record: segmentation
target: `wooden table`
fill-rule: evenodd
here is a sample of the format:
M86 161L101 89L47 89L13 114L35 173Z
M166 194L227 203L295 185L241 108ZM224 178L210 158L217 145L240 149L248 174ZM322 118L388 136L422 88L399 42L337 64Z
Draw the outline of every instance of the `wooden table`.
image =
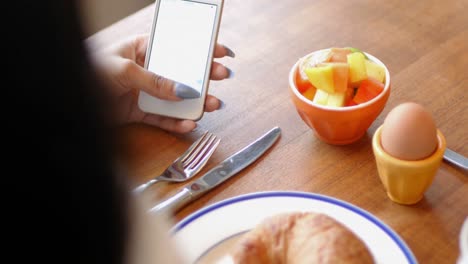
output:
M211 83L210 91L226 103L226 109L206 114L198 124L198 130L187 135L171 134L153 127L134 125L123 128L131 147L127 152L128 164L135 185L143 182L160 173L204 131L209 130L221 138L221 144L203 171L207 170L274 126L282 127L282 138L266 155L242 172L175 214L175 220L180 220L201 208L227 198L258 191L291 190L318 193L347 201L372 213L396 231L406 242L420 263L455 263L458 256L458 236L463 221L468 215L468 173L443 162L423 201L415 205L405 206L394 203L388 198L378 177L371 147L371 137L391 109L402 102L413 101L420 103L432 112L439 129L444 133L449 148L468 157L468 14L468 4L466 0L389 1L303 0L275 1L265 0L226 0L218 41L232 47L237 57L218 60L235 71L235 78ZM360 48L380 58L388 67L392 77L392 91L387 106L362 139L352 145L336 146L320 142L298 116L288 93L288 72L298 58L314 50L334 46L351 46ZM155 6L151 5L90 37L98 49L128 35L149 32ZM184 184L160 184L151 191L164 197L179 188Z

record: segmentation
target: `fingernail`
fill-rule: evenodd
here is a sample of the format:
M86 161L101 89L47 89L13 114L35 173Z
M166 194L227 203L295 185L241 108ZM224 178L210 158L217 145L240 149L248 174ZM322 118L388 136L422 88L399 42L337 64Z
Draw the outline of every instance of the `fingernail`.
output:
M199 98L200 96L200 95L199 91L194 88L178 82L175 82L175 93L177 97L184 99L190 99Z
M234 75L235 75L233 71L227 67L226 68L228 72L228 77L226 78L230 78L229 79L234 77Z
M226 105L225 104L222 100L219 100L219 105L218 110L224 109Z
M235 57L235 53L229 48L226 46L223 47L226 49L227 52L226 55L227 56L234 58Z

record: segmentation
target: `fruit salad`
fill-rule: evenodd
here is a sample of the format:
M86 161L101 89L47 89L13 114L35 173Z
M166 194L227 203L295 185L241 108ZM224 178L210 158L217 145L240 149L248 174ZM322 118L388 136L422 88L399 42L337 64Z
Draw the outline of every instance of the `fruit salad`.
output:
M302 95L314 103L325 106L340 107L352 106L364 103L376 97L383 91L385 83L385 68L369 59L363 52L355 48L348 48L333 48L319 51L314 53L301 59L295 78L297 88Z

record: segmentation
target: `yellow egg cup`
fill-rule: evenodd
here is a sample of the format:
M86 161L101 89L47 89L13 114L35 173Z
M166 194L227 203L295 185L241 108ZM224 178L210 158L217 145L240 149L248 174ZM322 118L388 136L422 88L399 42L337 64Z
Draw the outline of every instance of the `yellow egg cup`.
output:
M381 143L381 136L382 124L376 131L373 137L372 145L375 158L380 179L386 190L388 197L393 201L400 204L410 205L418 202L423 198L424 194L431 184L439 168L442 161L446 146L446 141L441 131L437 130L437 137L438 141L437 148L431 156L421 160L413 161L401 160L390 155L383 150Z

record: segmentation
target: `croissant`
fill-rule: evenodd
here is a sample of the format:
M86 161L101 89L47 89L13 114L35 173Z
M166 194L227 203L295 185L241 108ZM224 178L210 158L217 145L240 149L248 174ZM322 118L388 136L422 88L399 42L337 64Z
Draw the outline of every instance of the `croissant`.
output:
M295 264L305 263L309 264L318 263L374 263L374 260L369 250L362 240L349 229L331 217L321 213L305 212L281 213L270 217L263 221L253 229L242 235L239 242L233 247L231 256L234 263L251 264L259 264L263 263L274 264L280 264L284 263Z

